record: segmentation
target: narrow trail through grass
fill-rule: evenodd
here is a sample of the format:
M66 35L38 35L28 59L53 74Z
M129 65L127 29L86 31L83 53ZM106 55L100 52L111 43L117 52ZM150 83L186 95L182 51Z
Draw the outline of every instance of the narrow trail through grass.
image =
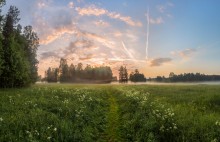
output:
M107 135L107 141L112 142L121 141L120 135L119 124L120 126L119 117L118 110L119 108L117 103L117 99L114 95L114 93L115 92L112 91L108 92L109 100L108 98L109 104L109 111L107 115L107 127L106 131Z
M68 142L74 141L81 142L119 142L136 141L140 142L145 141L163 141L167 142L180 141L199 141L203 142L212 141L220 142L220 86L208 86L203 85L193 86L178 86L130 85L75 85L57 84L53 85L43 84L28 88L12 89L0 89L0 141L14 141L18 142L31 141L50 141L59 142L57 141Z

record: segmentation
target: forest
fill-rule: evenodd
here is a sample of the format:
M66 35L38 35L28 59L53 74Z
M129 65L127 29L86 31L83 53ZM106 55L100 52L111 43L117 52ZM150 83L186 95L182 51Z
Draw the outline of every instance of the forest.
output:
M23 29L19 22L20 18L19 17L20 12L17 7L11 5L6 15L1 15L1 9L5 4L5 0L0 0L0 81L0 88L6 88L21 87L28 86L36 82L38 77L37 68L38 63L37 56L37 49L39 45L39 39L37 35L33 30L32 26L25 26Z
M112 72L111 68L107 66L93 67L92 66L87 64L85 68L83 68L83 64L82 63L78 63L77 65L70 64L72 65L68 66L67 60L63 58L61 58L59 67L55 68L51 68L49 67L48 69L45 73L45 80L49 82L59 82L63 83L64 82L68 82L88 83L107 83L111 82L113 73Z
M43 81L51 82L70 83L109 83L112 81L117 81L117 78L118 77L113 77L112 69L108 66L104 66L94 67L88 64L84 68L82 63L77 63L79 64L75 65L72 64L69 66L66 59L62 58L61 57L59 67L55 68L53 68L49 67L45 73L45 77ZM143 74L139 73L138 69L136 69L133 73L132 71L129 77L128 72L125 65L125 67L121 66L119 70L119 79L118 81L121 83L125 83L129 81L129 80L133 82L146 82L146 79Z
M207 75L199 73L188 73L180 74L178 75L172 72L168 75L170 76L167 78L163 76L158 76L155 78L150 78L147 80L151 81L166 82L193 82L198 81L196 82L201 81L220 81L220 75Z

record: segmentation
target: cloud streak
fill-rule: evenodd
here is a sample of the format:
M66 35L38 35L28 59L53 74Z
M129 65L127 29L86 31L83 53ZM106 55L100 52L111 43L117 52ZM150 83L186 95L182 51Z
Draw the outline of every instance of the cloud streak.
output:
M150 62L150 66L152 67L159 66L163 65L163 64L171 62L173 60L170 58L155 58L157 59L152 59Z
M110 24L109 23L102 20L98 20L100 21L95 21L94 24L99 27L105 27L105 28L110 26Z
M90 15L96 16L100 16L105 15L113 19L116 19L121 21L131 26L136 26L141 27L142 25L142 23L138 21L133 21L131 17L127 16L122 16L121 14L114 12L109 12L108 10L101 8L96 7L95 5L92 5L84 8L76 7L76 11L77 11L79 15L84 16L92 16Z
M123 41L122 40L122 45L124 50L131 60L132 59L136 59L134 57L130 52L125 45Z
M172 51L171 54L177 56L179 56L184 59L187 59L193 56L193 54L197 52L197 49L192 48L189 48L185 49L181 51Z

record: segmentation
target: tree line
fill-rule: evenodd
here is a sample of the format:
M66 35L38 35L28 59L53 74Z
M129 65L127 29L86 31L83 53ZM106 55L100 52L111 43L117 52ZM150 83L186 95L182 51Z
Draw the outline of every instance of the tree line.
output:
M61 57L59 67L55 68L53 68L49 67L45 73L45 80L48 82L59 82L63 83L68 82L72 82L89 83L87 82L96 83L107 83L111 82L113 73L112 72L111 68L107 66L93 67L90 65L88 63L84 69L82 63L78 63L77 65L72 64L69 66L66 59L62 58Z
M119 81L120 83L124 83L128 82L129 79L131 82L146 82L146 79L144 75L145 74L139 73L138 69L135 69L135 71L130 73L129 77L128 74L126 66L125 67L121 66L119 70Z
M62 58L61 57L59 67L53 68L49 67L45 73L45 77L42 81L53 82L59 82L63 83L67 82L72 83L76 82L87 83L89 82L94 83L109 83L112 81L117 81L117 78L112 76L114 75L113 74L111 68L107 66L93 67L92 66L87 64L85 68L83 68L83 64L79 62L76 66L72 64L69 66L66 59ZM121 66L119 70L119 79L118 81L121 83L125 83L129 80L133 82L144 82L147 80L146 79L143 74L139 73L138 69L137 69L128 76L128 72L126 68L126 67Z
M20 87L27 86L33 83L35 83L38 77L37 68L38 63L37 56L37 49L39 45L39 39L37 35L33 30L31 26L27 26L23 28L19 23L20 18L19 17L20 11L14 6L10 6L10 7L6 15L1 15L1 9L4 4L5 6L5 0L0 0L0 88L7 88Z
M188 73L180 74L178 75L172 72L170 73L168 78L166 78L163 76L157 76L157 77L153 79L148 79L151 81L167 82L186 82L201 81L220 81L220 75L207 75L199 73Z

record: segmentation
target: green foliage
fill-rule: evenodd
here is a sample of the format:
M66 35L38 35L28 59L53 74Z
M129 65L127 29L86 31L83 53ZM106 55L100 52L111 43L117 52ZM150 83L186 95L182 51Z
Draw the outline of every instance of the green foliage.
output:
M47 77L47 81L50 82L57 82L58 80L58 68L52 68L54 69L48 68L47 72L46 70Z
M78 63L78 65L73 65L72 63L69 67L66 59L61 58L59 68L55 68L51 69L50 66L46 72L46 80L49 82L57 82L58 80L61 82L80 82L84 83L88 82L93 83L93 82L98 83L107 83L111 82L112 78L112 71L110 67L106 66L94 67L89 66L91 65L87 65L83 70L83 65L82 63Z
M186 82L199 81L219 81L220 79L220 75L208 75L197 73L186 73L177 75L172 72L171 72L169 76L169 81L173 82L177 82L180 81L184 82L188 81Z
M127 70L125 65L125 67L121 66L119 70L119 82L124 83L128 82L128 75Z
M146 82L146 78L145 78L144 74L139 73L138 69L135 69L135 70L134 74L133 71L130 75L130 80L133 82Z
M0 99L3 106L0 113L0 141L80 141L96 141L100 140L101 135L104 133L106 121L106 113L108 106L105 101L107 97L103 95L103 90L85 89L72 89L56 88L58 89L44 87L46 88L33 88L29 89L17 90L15 94L7 91L0 95Z
M5 0L0 0L0 39L1 37L2 27L4 26L2 26L4 17L5 16L1 15L1 10L2 12L1 7L2 9L3 5L5 5Z
M68 68L67 60L63 58L61 58L60 61L60 66L59 67L61 71L60 80L60 82L68 82L70 80L69 76L70 78L69 66Z
M1 32L0 35L0 77L3 71L3 69L4 57L3 59L4 55L4 54L2 46L2 41Z
M22 33L22 27L18 23L20 19L19 16L19 11L15 6L11 6L6 16L4 25L2 33L0 33L0 80L1 80L0 84L0 88L6 88L21 87L30 85L30 83L32 83L36 82L37 78L37 64L38 62L36 58L36 53L39 42L39 40L36 34L32 31L32 27L30 26L25 27L24 33Z
M35 83L37 81L38 75L37 70L38 72L38 68L37 66L39 62L38 63L37 56L37 50L39 46L39 39L37 35L38 34L34 32L32 28L32 26L28 26L24 27L23 35L26 41L26 45L24 50L26 51L26 55L29 63L30 65L30 72L31 74L30 78L32 83Z
M202 142L211 141L216 142L220 140L220 119L219 98L220 86L206 86L202 85L194 86L151 86L144 85L126 86L119 85L115 86L99 85L86 85L56 84L50 84L46 85L41 84L29 88L17 89L0 89L0 96L1 107L0 116L0 141L148 141L158 142L161 141L165 142L182 141L198 141Z

